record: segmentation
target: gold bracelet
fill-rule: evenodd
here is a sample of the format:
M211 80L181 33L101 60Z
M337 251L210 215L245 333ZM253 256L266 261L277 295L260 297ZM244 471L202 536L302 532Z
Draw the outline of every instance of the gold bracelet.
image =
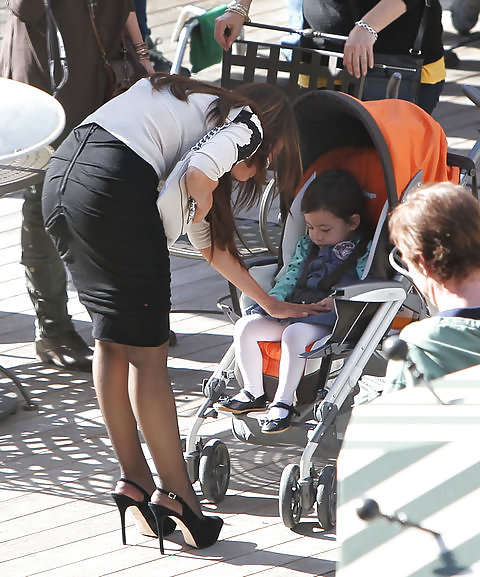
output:
M134 43L134 48L136 53L139 60L148 59L150 58L150 51L148 48L147 44L144 42Z
M249 17L249 13L248 9L237 1L233 0L228 6L226 10L226 12L236 13L243 17L244 21L244 22L248 23L251 21Z

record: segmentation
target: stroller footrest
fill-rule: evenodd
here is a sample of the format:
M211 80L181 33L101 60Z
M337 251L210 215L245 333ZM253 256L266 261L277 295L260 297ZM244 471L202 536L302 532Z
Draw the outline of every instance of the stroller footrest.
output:
M348 351L352 350L353 346L348 343L332 343L309 351L301 354L299 356L306 359L321 358L329 356L342 356Z

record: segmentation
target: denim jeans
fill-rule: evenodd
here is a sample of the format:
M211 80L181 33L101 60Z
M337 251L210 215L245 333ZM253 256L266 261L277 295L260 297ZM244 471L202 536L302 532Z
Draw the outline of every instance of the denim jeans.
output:
M445 81L442 81L435 84L420 84L419 98L417 104L427 112L431 115L438 102L441 94L445 85Z
M41 208L41 191L43 186L43 182L26 189L24 202L22 211L23 215L21 235L22 255L22 263L25 267L26 283L27 290L36 312L36 319L35 326L36 338L57 336L74 329L73 324L67 310L66 274L64 265L50 237L45 230L43 220Z

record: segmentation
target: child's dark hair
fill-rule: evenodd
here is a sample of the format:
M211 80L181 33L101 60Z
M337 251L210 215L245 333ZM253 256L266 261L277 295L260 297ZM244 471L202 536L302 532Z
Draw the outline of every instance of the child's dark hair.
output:
M360 214L360 221L359 230L370 233L371 228L368 217L366 213L366 198L356 178L349 171L338 169L332 169L324 172L317 176L309 185L305 191L301 204L301 209L303 213L308 213L323 209L348 222L351 216L355 214Z

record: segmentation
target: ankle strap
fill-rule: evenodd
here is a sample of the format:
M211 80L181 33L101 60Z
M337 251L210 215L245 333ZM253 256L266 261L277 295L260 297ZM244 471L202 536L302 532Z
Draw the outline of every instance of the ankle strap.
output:
M245 389L241 389L240 393L241 392L243 392L251 402L255 402L256 400L256 399L253 394L252 394L248 391Z
M274 403L269 405L268 408L276 407L281 408L286 410L290 413L297 415L299 415L298 411L291 405L281 402L276 402Z
M179 501L182 505L186 504L184 500L179 496L176 494L172 492L159 487L155 488L161 493L167 495L171 500L175 500Z
M141 491L145 498L149 499L150 495L145 491L145 489L135 482L128 479L124 477L120 477L122 478L119 478L119 481L129 484Z

